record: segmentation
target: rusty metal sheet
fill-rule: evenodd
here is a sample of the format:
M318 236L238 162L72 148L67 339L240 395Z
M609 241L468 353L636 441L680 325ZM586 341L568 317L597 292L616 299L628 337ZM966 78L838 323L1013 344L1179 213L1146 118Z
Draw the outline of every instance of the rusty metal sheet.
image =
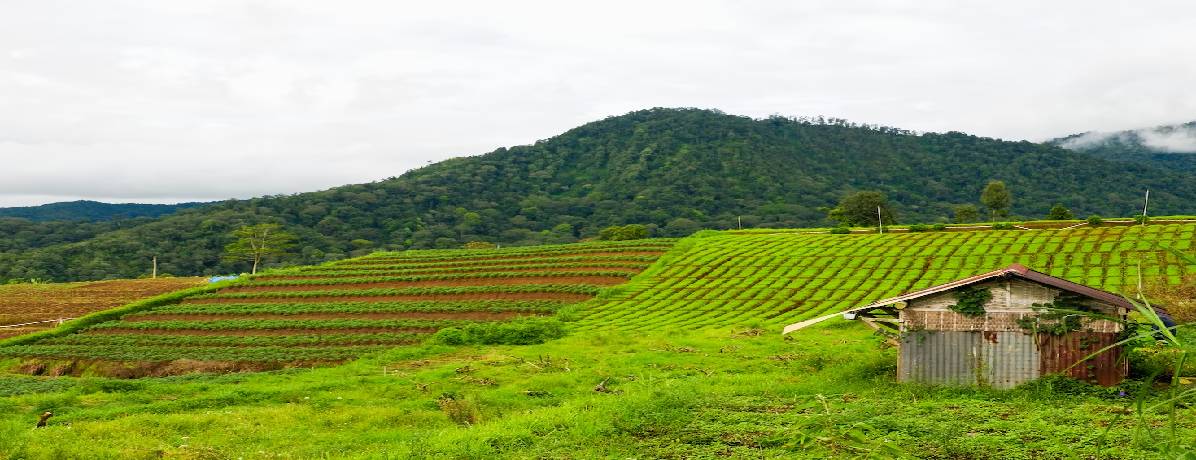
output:
M935 331L920 331L906 334L903 338L898 369L898 380L904 382L915 382L942 385L982 385L1006 389L1034 379L1041 375L1040 358L1033 336L1019 332Z
M1062 373L1076 379L1106 386L1117 385L1128 375L1128 362L1122 347L1113 348L1083 362L1084 358L1118 341L1117 334L1104 332L1073 332L1061 336L1039 333L1039 343L1041 366L1044 374Z

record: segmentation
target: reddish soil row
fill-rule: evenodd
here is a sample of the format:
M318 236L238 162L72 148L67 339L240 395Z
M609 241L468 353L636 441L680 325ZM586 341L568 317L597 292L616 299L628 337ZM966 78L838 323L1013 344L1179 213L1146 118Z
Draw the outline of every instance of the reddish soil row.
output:
M590 299L593 295L559 292L491 292L487 293L439 294L374 296L325 296L303 297L266 297L244 298L195 298L183 300L183 304L244 303L248 302L257 303L319 303L342 302L379 302L402 301L451 301L474 300L557 300L578 302Z
M297 335L302 336L336 334L400 333L419 333L428 334L436 332L437 328L392 328L373 327L369 328L330 328L318 329L306 328L278 329L234 329L212 330L190 329L133 329L111 328L88 330L86 334L133 334L156 335L193 335L216 336L286 336Z
M461 274L466 275L470 273L454 270L443 270L421 271L416 273L388 270L379 270L366 274L331 274L323 275L315 271L306 276L298 275L268 275L255 278L255 280L301 280L324 279L353 278L391 276L431 276L449 274ZM561 272L591 272L596 271L623 272L629 275L638 274L643 269L624 267L594 267L586 266L584 267L535 268L506 268L496 267L498 271L516 273ZM493 271L479 267L478 272Z
M266 320L329 320L352 319L416 319L439 320L484 320L489 321L506 320L518 317L533 316L541 316L545 314L530 312L499 312L477 311L445 311L441 312L392 312L346 313L256 314L162 314L142 315L126 317L122 321L129 322L173 320L204 321L211 320L243 319Z
M119 280L75 283L0 285L0 325L15 324L34 321L77 317L93 312L116 307L140 299L199 285L204 281L200 278L161 278L157 279ZM53 327L55 323L47 323L45 327Z
M668 249L663 249L659 251L626 251L590 252L539 254L499 256L475 257L443 258L430 258L423 260L416 258L384 258L380 257L345 261L334 265L338 267L346 267L362 265L375 265L384 264L389 265L410 264L430 267L443 264L452 265L460 265L464 262L502 260L544 259L546 263L555 258L572 257L635 256L658 256L664 253Z
M381 288L440 287L485 286L504 286L538 284L595 285L604 286L621 284L627 282L628 278L615 276L552 276L548 277L500 277L466 278L442 280L402 281L335 284L321 285L314 284L285 286L257 286L253 285L233 287L222 289L220 293L241 292L281 292L304 291L333 290L350 290Z

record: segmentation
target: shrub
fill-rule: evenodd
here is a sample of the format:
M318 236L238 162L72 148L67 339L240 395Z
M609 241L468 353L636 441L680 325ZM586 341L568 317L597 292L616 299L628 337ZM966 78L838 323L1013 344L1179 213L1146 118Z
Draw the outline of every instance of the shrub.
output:
M1177 348L1160 344L1153 344L1149 346L1136 348L1130 351L1129 356L1131 377L1144 378L1154 375L1161 379L1168 379L1174 375L1176 359L1181 350ZM1196 363L1187 360L1180 375L1182 377L1196 377Z
M1089 225L1094 227L1099 226L1103 224L1103 219L1098 215L1090 215L1086 220Z
M609 241L620 241L642 239L647 238L649 233L646 226L639 224L630 224L622 226L613 226L602 229L599 233L599 239Z
M1135 224L1136 223L1142 225L1149 223L1150 218L1148 217L1150 216L1142 215L1138 215L1134 217Z
M996 223L992 225L992 230L1010 230L1014 229L1013 223L1003 222L1000 223Z
M932 226L933 230L938 231L946 230L947 227L946 224L938 223L939 224L935 224Z
M472 241L464 244L463 247L465 249L471 249L475 250L486 249L492 249L496 248L496 244L484 241Z
M851 232L850 228L844 226L840 226L832 229L830 231L831 234L850 234Z
M524 345L537 344L565 336L565 330L562 322L554 318L527 318L503 322L483 323L471 324L460 327L450 327L441 329L433 335L433 341L447 345L485 344L492 345Z

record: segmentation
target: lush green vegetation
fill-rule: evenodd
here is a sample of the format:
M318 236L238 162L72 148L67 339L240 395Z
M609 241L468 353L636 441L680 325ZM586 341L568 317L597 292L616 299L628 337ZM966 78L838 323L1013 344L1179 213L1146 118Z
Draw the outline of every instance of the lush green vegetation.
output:
M1140 272L1146 279L1161 279L1165 284L1178 285L1185 274L1196 273L1196 267L1154 244L1160 243L1190 254L1196 237L1196 224L1081 228L1060 230L938 231L881 234L821 234L809 232L779 233L753 232L704 234L683 241L654 267L602 299L591 302L582 322L586 327L675 328L723 327L753 321L774 327L866 304L872 301L998 269L1017 263L1054 276L1116 292L1135 292L1124 289L1135 284Z
M682 236L703 228L801 227L827 224L825 209L853 191L874 190L885 194L903 223L947 222L958 204L976 203L986 180L1003 180L1014 196L1011 216L1042 217L1059 201L1078 215L1126 215L1140 208L1142 190L1152 190L1152 209L1160 214L1185 212L1196 199L1192 173L1110 161L1047 145L981 138L960 133L918 134L891 128L853 125L839 120L771 118L759 120L696 109L652 109L594 122L532 145L504 148L482 155L445 161L376 183L339 187L327 191L224 202L182 211L161 219L101 228L58 228L0 233L0 279L71 280L135 277L148 273L150 259L157 255L161 272L183 275L250 271L250 263L220 260L233 230L256 223L278 223L298 237L295 250L276 265L311 264L367 254L378 249L455 248L471 242L501 243L505 246L570 242L599 235L607 227L641 223L651 236Z
M841 322L783 339L773 331L738 329L580 332L552 342L528 346L418 346L392 349L343 366L256 374L199 375L126 381L95 378L64 379L0 376L0 451L13 458L256 458L273 456L311 458L367 457L372 458L734 458L1129 459L1162 457L1157 442L1138 430L1133 415L1138 394L1150 405L1162 398L1148 386L1133 381L1109 390L1055 378L1010 391L927 387L894 383L895 352L858 324ZM1181 439L1196 437L1196 412L1181 406L1178 418ZM56 413L47 429L30 429L38 414L49 409ZM1167 416L1154 409L1145 416L1148 423L1163 427Z
M41 222L56 221L89 222L119 220L143 217L155 218L171 214L180 210L203 206L209 203L149 204L127 203L106 203L84 200L68 202L60 202L34 206L0 208L0 218L18 218Z

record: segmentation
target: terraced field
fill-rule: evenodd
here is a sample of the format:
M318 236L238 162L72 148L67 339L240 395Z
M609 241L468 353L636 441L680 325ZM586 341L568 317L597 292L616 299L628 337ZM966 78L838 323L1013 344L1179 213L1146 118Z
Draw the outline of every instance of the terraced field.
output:
M607 287L623 283L650 265L675 242L663 239L484 250L444 250L383 253L316 266L270 272L211 292L188 296L180 302L127 314L117 320L93 325L79 333L43 339L32 343L0 347L0 357L155 362L178 360L272 363L340 362L377 349L415 342L444 327L508 320L521 317L551 315L566 305L588 300Z
M132 301L198 285L205 281L201 278L159 278L153 279L118 280L91 282L0 285L0 326L24 324L16 327L0 327L0 338L25 334L54 327L57 323L44 321L75 318L86 314L119 306Z
M797 233L721 233L709 237L684 240L662 260L657 272L645 275L606 300L590 302L581 323L586 328L616 327L645 329L660 328L692 328L754 324L775 327L1004 267L1016 262L1042 272L1112 291L1121 291L1137 282L1140 264L1143 278L1179 283L1182 275L1196 272L1196 267L1182 265L1174 255L1159 248L1154 241L1191 253L1196 224L1081 228L1065 230L1031 230L848 235Z

